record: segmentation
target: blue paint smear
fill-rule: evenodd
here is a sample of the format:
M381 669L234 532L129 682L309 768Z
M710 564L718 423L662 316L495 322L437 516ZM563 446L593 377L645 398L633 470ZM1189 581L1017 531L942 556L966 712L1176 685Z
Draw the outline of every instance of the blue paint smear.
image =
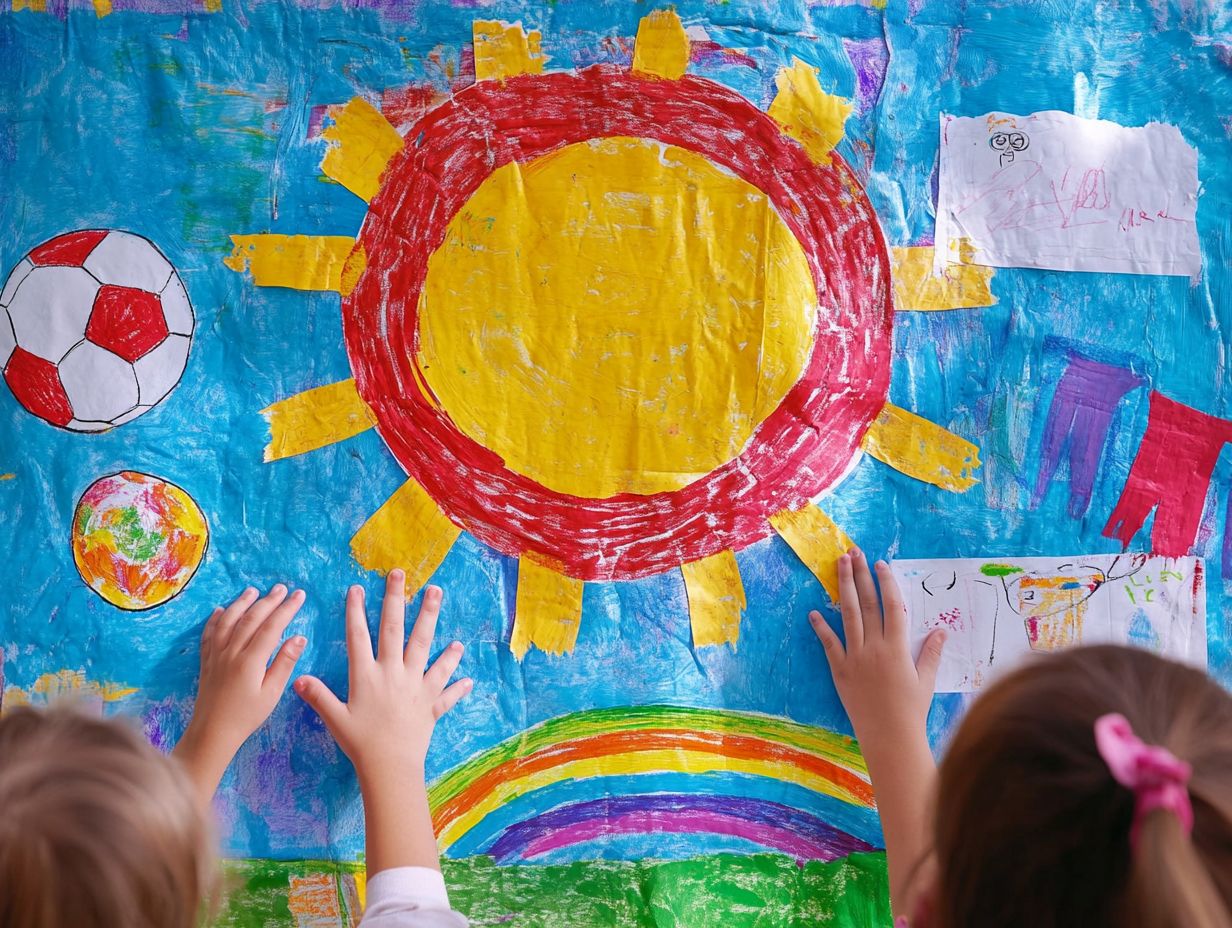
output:
M101 20L75 0L41 13L0 15L0 273L35 245L67 229L126 228L155 240L180 271L198 314L197 337L184 381L164 404L132 424L101 436L68 435L34 419L0 388L0 473L0 550L7 552L0 594L5 683L28 688L41 674L68 668L141 690L115 708L142 715L151 738L169 747L185 725L195 683L198 637L208 612L244 587L285 580L308 590L308 602L292 629L310 638L301 668L346 691L341 599L348 584L361 582L375 600L381 583L349 559L348 538L404 479L375 431L292 460L262 464L266 427L257 410L304 389L348 377L337 296L262 289L221 266L233 233L354 234L365 204L319 174L323 144L306 133L316 108L420 82L446 90L462 69L473 17L519 20L542 31L550 69L626 59L646 3L493 1L477 9L441 2L296 4L225 0L221 14L117 12ZM839 149L863 179L891 245L930 240L939 115L1059 108L1132 124L1172 122L1199 151L1201 280L1000 269L995 308L897 317L891 400L980 443L983 481L964 496L942 493L865 457L824 506L866 550L880 557L959 557L1099 553L1118 549L1102 533L1146 425L1146 390L1127 396L1086 517L1068 518L1064 467L1038 510L1028 509L1042 427L1065 344L1094 357L1123 357L1165 394L1219 416L1232 416L1227 377L1232 106L1229 25L1216 2L1037 3L979 8L965 2L892 0L885 9L774 0L676 3L686 24L747 55L753 66L708 60L694 70L767 106L776 69L797 57L820 68L823 88L861 102ZM439 637L464 641L475 693L439 724L429 764L433 776L537 722L590 707L665 703L767 712L849 733L850 729L805 616L826 599L813 577L775 537L738 553L749 603L738 646L691 651L685 596L678 572L629 583L587 585L579 646L569 658L533 652L519 665L506 648L516 572L514 563L464 535L433 578L448 591ZM356 858L362 851L362 817L353 772L313 715L290 694L233 765L218 800L233 855ZM187 592L160 609L134 615L110 607L79 582L66 541L75 500L95 477L124 468L149 471L189 489L213 528L208 557ZM1210 516L1196 552L1209 558L1211 666L1220 680L1232 680L1224 588L1218 560L1232 456L1225 453L1215 473ZM724 839L663 836L574 848L556 855L668 856L736 847ZM940 747L962 713L962 699L937 699L929 732ZM837 820L855 813L785 790L784 798ZM582 798L633 784L577 784ZM1076 73L1091 89L1079 100ZM1134 547L1146 549L1149 522Z

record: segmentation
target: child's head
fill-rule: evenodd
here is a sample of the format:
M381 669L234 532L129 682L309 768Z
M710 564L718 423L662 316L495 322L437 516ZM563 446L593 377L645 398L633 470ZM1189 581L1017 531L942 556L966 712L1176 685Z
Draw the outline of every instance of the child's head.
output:
M141 735L123 722L98 719L64 709L47 711L19 708L0 717L0 927L20 928L191 928L199 922L203 901L210 896L216 865L206 816L196 803L187 778L172 761L153 748Z
M932 906L934 928L966 928L970 926L1184 926L1190 928L1232 926L1232 697L1203 674L1136 649L1103 646L1077 649L1045 658L991 686L974 704L952 741L940 769L936 822L937 883ZM1143 743L1162 746L1193 767L1188 789L1193 811L1193 835L1188 835L1177 815L1159 809L1141 817L1135 842L1130 846L1136 795L1116 781L1095 743L1095 720L1110 713L1123 714Z

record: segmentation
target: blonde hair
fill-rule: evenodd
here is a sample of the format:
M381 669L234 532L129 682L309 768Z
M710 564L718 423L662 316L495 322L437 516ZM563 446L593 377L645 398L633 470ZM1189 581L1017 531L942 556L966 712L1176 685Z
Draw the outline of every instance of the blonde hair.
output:
M72 709L37 710L22 707L0 717L0 928L192 928L200 922L214 891L217 868L211 829L187 778L175 762L152 747L139 732L123 721L94 718Z
M992 685L975 703L958 730L940 768L935 827L937 878L933 928L1090 926L1100 928L1232 928L1232 696L1202 673L1138 649L1096 645L1046 657ZM1136 847L1130 844L1135 795L1114 780L1094 741L1094 720L1114 711L1126 717L1142 741L1164 747L1193 766L1189 789L1195 817L1191 836L1173 813L1155 809L1141 820Z

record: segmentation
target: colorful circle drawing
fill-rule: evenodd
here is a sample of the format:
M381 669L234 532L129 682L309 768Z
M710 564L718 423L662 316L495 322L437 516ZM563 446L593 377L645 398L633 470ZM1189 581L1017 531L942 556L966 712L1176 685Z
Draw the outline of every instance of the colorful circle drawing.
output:
M84 230L58 236L34 248L13 268L0 292L0 370L13 395L26 410L53 425L77 432L99 432L134 420L164 400L180 380L186 366L196 321L180 276L157 247L141 236L120 231Z
M517 76L470 86L425 116L387 170L359 237L367 268L343 303L346 342L359 391L396 459L458 525L508 555L537 550L565 574L583 580L631 579L743 547L772 533L768 516L808 504L840 480L859 453L862 436L884 406L890 378L892 309L887 251L868 198L840 156L820 164L745 97L705 79L655 80L603 65L576 72ZM724 274L724 256L711 231L740 238L753 229L775 253L763 278L743 280L757 291L759 331L771 333L771 350L750 351L753 376L735 376L742 361L726 350L705 351L706 325L730 331L742 308L729 280L707 286L687 265L688 236L663 236L671 216L650 216L657 232L646 239L684 254L681 263L646 258L623 215L621 241L605 247L591 211L603 188L569 189L569 159L580 154L594 177L612 177L627 196L611 210L636 210L655 190L628 197L630 183L670 186L662 202L736 203L715 229L703 230L698 274ZM507 250L469 247L500 203L502 221L513 211L548 213L553 235L540 261L532 249ZM574 277L561 282L556 307L485 300L486 275L555 274L567 263ZM614 345L586 332L588 311L608 312L596 328L627 332L624 371L652 373L631 402L608 401L623 384L603 383L602 368ZM620 271L636 274L639 257L653 270L673 269L645 305L622 306ZM552 428L576 444L572 458L536 469L534 431ZM541 370L525 354L528 326L539 322L533 341L571 364L567 371ZM715 414L689 421L669 417L693 406L701 384L714 384ZM691 376L673 376L671 352L682 330L698 336L677 365ZM567 100L570 118L550 121L516 115L552 112ZM638 406L648 396L660 417L649 430ZM575 339L573 352L553 351L552 332ZM673 387L694 393L677 405L670 398ZM579 227L599 233L590 239L568 235ZM670 291L692 285L694 290L674 300ZM522 422L522 433L492 436ZM590 263L586 247L603 250Z
M208 527L202 511L188 493L172 483L147 474L127 471L98 478L82 495L73 518L71 542L74 560L84 582L107 602L127 611L147 610L163 604L181 592L200 566L208 545Z

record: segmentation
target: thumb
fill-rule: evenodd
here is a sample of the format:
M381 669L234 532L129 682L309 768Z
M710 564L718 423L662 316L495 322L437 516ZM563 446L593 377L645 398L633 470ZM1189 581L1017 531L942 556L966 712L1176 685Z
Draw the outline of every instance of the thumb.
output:
M337 726L346 711L346 707L325 684L316 677L306 675L298 678L294 684L294 690L318 715L337 740Z
M947 635L944 629L934 629L926 639L916 662L917 673L921 683L926 684L930 692L934 690L937 673Z

